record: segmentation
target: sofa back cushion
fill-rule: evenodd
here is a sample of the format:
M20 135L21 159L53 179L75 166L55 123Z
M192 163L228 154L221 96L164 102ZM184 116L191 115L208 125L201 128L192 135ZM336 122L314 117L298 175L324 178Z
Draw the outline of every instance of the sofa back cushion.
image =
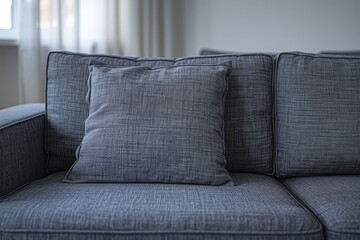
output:
M360 58L352 57L318 55L295 53L284 53L279 56L277 65L275 115L276 143L276 155L277 175L280 177L333 174L360 174L360 168Z
M250 54L249 52L230 51L214 49L207 48L203 48L199 50L199 55L213 55L230 54ZM263 54L271 55L274 59L278 54L279 53L270 52L266 52ZM253 54L254 54L254 52L250 53Z
M94 60L112 66L133 66L164 67L179 66L193 64L216 64L228 61L232 61L232 70L229 80L225 111L225 152L227 163L227 170L235 172L250 172L268 174L272 174L274 169L272 164L273 154L272 113L272 83L273 65L271 56L263 54L245 55L237 55L205 56L182 58L135 58L111 56L77 54L65 52L53 52L49 54L47 73L47 97L46 101L47 121L46 133L47 143L46 147L49 157L47 164L48 172L67 170L75 161L75 152L84 135L84 122L89 112L88 106L86 102L87 82L89 76L88 63Z
M199 55L213 55L226 54L230 54L234 53L239 54L243 54L239 52L234 52L219 50L211 49L207 48L203 48L201 49L200 50Z
M360 56L360 50L351 50L347 51L322 51L318 53L320 54L335 55L352 56Z

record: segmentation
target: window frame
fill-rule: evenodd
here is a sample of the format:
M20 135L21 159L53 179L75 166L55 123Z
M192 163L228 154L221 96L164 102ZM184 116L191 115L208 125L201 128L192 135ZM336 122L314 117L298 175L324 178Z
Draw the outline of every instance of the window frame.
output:
M19 0L12 0L12 28L10 29L0 29L0 43L10 43L17 42L19 37Z

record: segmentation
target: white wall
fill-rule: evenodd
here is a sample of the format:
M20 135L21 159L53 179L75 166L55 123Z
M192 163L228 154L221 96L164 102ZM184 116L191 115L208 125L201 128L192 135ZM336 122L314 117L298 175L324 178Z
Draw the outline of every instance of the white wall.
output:
M12 106L19 104L18 78L18 74L17 69L18 65L17 56L18 52L16 46L0 46L0 109L5 107Z
M248 52L269 52L292 51L317 52L323 50L360 50L360 0L177 0L169 12L174 22L170 23L174 28L171 32L173 56L182 56L197 55L200 49L205 47L231 51ZM0 108L18 104L19 92L18 88L17 59L17 48L13 46L0 46Z
M185 55L192 55L197 54L200 48L204 47L234 51L253 52L269 52L292 51L317 52L323 50L360 50L360 0L354 0L186 0L185 35Z

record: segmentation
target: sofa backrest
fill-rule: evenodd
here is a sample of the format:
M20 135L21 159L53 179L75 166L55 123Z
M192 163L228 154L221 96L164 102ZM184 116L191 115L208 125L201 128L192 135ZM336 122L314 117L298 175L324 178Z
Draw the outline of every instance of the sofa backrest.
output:
M320 51L319 54L335 55L352 56L360 56L360 50L349 50L347 51Z
M254 52L246 52L232 51L220 50L208 48L203 48L199 50L199 55L203 56L204 55L213 55L230 54L254 54ZM279 53L270 52L264 52L263 54L271 55L274 59L278 54Z
M242 54L244 53L236 52L227 51L212 49L206 48L202 48L201 50L200 48L199 55L211 55L228 54Z
M360 174L360 58L330 55L319 55L296 53L283 53L278 56L276 67L275 94L276 168L278 177L335 174Z
M96 60L114 66L129 66L140 65L152 67L161 66L172 66L186 64L214 64L232 60L232 72L230 77L225 114L225 139L227 166L228 170L234 172L246 172L261 173L271 175L274 171L273 165L272 90L273 61L271 56L264 54L238 55L204 56L174 59L156 58L134 58L110 56L76 54L65 52L51 52L48 57L47 76L46 116L47 120L46 131L46 149L48 153L47 170L51 172L68 169L75 162L75 151L82 139L84 132L84 121L88 114L88 108L85 98L87 91L87 81L89 74L88 65L91 60Z

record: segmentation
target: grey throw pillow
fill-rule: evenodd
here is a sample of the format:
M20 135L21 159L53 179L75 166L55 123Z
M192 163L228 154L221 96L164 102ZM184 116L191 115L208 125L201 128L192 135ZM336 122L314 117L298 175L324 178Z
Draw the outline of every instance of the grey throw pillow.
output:
M89 88L87 99L89 106L89 115L85 122L85 135L76 153L77 160L68 172L64 180L66 182L149 182L203 184L211 185L234 184L225 167L226 163L224 144L224 111L227 88L227 79L231 69L226 65L196 65L160 68L150 68L141 66L121 67L97 66L90 66Z

